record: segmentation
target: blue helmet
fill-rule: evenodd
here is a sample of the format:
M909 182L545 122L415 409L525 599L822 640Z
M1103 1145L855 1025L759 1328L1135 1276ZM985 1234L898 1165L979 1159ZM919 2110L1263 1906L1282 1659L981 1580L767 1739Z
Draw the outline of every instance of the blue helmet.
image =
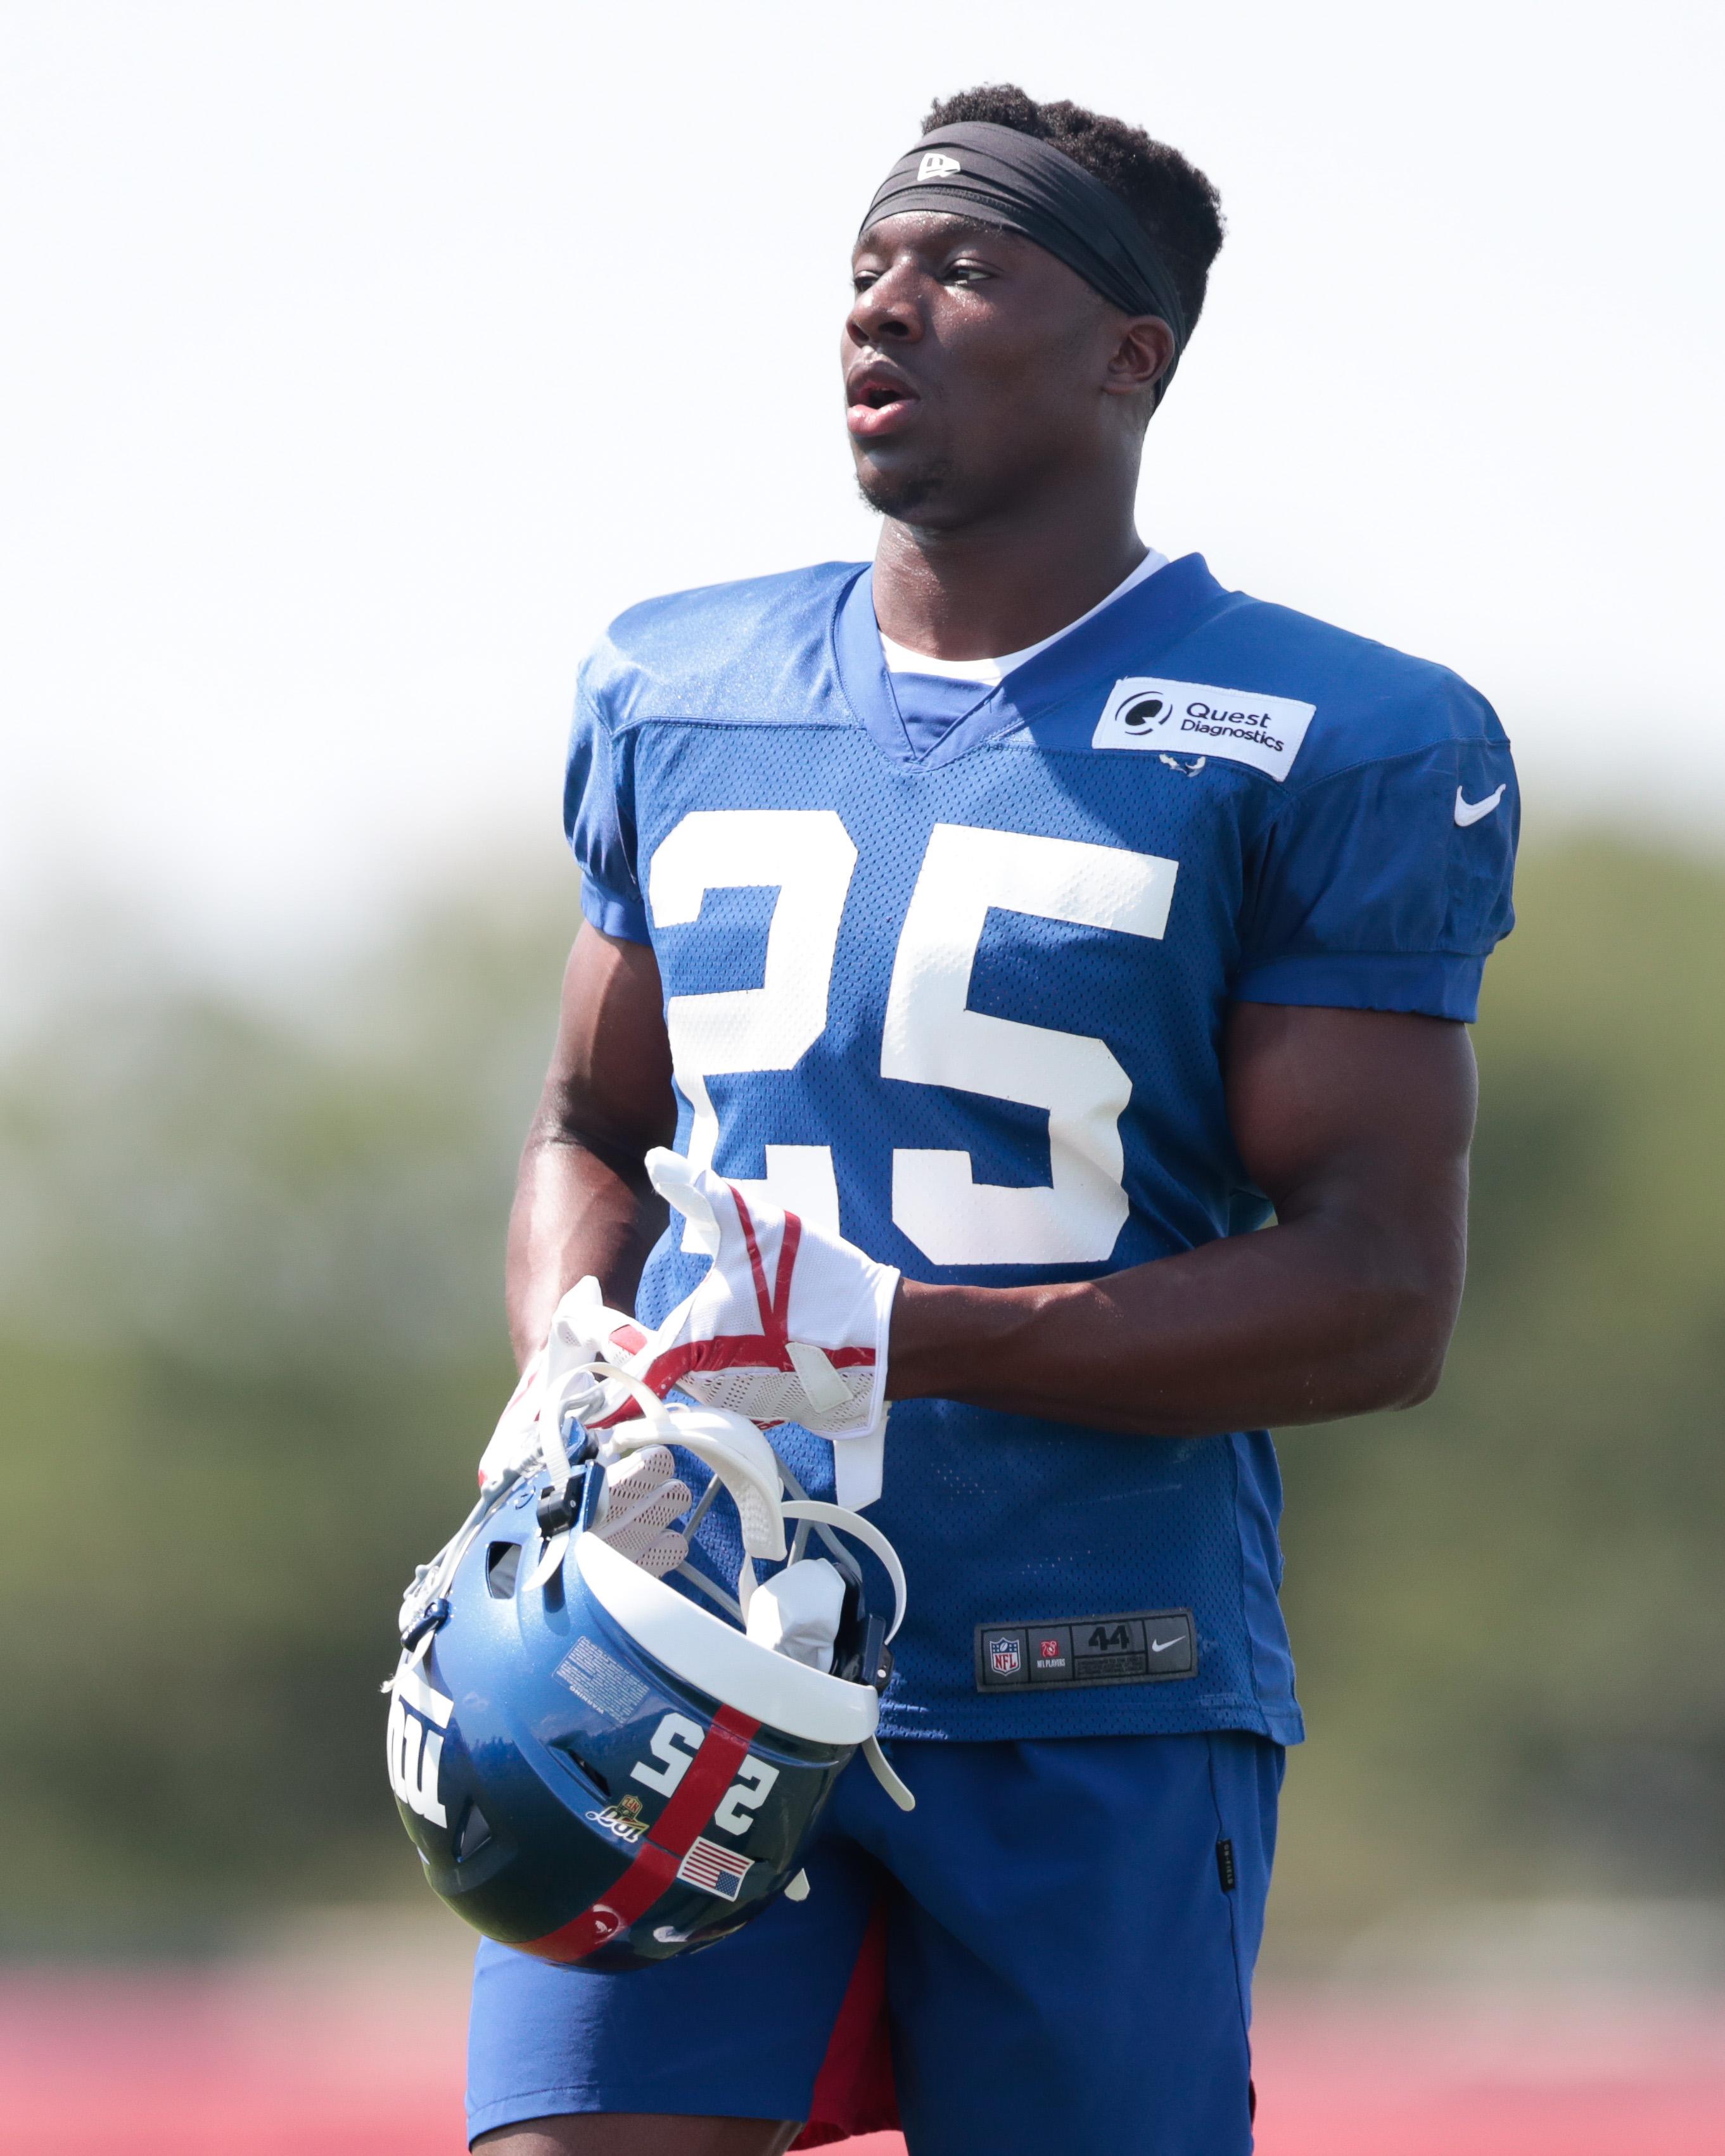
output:
M903 1612L903 1575L891 1547L872 1524L832 1504L783 1495L782 1465L754 1425L717 1410L666 1405L642 1392L643 1419L564 1450L565 1402L541 1414L548 1452L490 1489L445 1551L419 1573L403 1607L402 1660L388 1687L388 1763L398 1810L434 1892L486 1937L550 1961L608 1969L638 1968L711 1944L744 1925L783 1892L801 1898L803 1853L840 1774L860 1748L901 1805L911 1802L875 1741L880 1692L891 1671L887 1644ZM832 1575L831 1667L810 1666L678 1591L605 1538L608 1481L645 1446L671 1444L703 1460L737 1505L747 1553L737 1601L686 1565L695 1585L745 1621L757 1588L757 1558ZM874 1551L892 1580L896 1606L891 1621L874 1608L840 1532ZM800 1555L812 1529L829 1549L825 1563ZM785 1520L798 1523L788 1550Z

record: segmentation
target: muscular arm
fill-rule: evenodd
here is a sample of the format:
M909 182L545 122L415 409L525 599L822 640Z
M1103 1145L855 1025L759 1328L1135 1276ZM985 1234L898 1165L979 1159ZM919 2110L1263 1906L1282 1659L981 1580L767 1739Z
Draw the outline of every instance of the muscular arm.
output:
M1320 1420L1418 1401L1435 1387L1460 1299L1465 1251L1467 1151L1476 1100L1473 1057L1462 1025L1415 1016L1241 1004L1232 1010L1225 1046L1230 1121L1244 1167L1276 1207L1276 1226L1086 1283L1000 1289L903 1283L893 1317L888 1383L891 1397L937 1396L1106 1429L1173 1435ZM583 1273L595 1273L614 1306L629 1308L644 1258L665 1217L640 1167L646 1149L670 1141L675 1118L658 971L650 949L583 927L570 955L556 1048L525 1150L511 1224L508 1275L510 1322L518 1358L537 1348L559 1296Z
M1466 1163L1476 1093L1471 1046L1461 1024L1410 1015L1241 1004L1232 1009L1225 1047L1230 1119L1245 1168L1276 1209L1275 1226L1086 1283L1000 1289L903 1284L895 1308L888 1376L891 1397L936 1396L1102 1428L1172 1435L1312 1422L1419 1402L1435 1389L1460 1301L1466 1250Z
M609 1305L630 1309L644 1261L665 1219L665 1209L649 1187L641 1163L647 1149L671 1142L676 1122L656 959L646 945L610 938L584 924L574 944L564 977L557 1038L539 1105L522 1152L509 1230L506 1302L516 1359L522 1363L543 1343L557 1302L585 1274L597 1275Z

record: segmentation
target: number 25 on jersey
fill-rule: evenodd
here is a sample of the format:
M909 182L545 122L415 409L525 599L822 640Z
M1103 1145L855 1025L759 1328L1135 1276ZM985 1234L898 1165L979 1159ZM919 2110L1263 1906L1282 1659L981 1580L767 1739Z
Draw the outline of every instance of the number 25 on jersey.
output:
M1178 865L1163 857L1064 839L938 823L932 829L897 939L880 1045L881 1077L1007 1100L1048 1112L1050 1182L1029 1188L978 1183L968 1151L895 1147L891 1167L893 1223L936 1265L1070 1264L1106 1260L1127 1217L1119 1119L1131 1096L1130 1077L1103 1040L986 1014L967 1008L973 968L989 911L996 909L1158 940L1164 935ZM859 855L842 819L832 810L719 810L688 813L654 852L647 887L655 921L660 928L695 922L708 890L777 885L761 987L671 997L665 1011L676 1081L694 1111L687 1151L693 1164L711 1166L721 1131L707 1082L713 1075L791 1070L824 1034L845 906ZM842 1232L831 1147L768 1142L762 1181L742 1183L835 1233Z

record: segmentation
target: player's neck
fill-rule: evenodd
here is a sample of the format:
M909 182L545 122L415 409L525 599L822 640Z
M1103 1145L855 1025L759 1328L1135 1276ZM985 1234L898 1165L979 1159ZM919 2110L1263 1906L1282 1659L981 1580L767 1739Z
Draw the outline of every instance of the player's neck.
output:
M1067 501L1040 501L952 528L926 527L889 519L883 526L875 564L874 597L877 620L886 636L912 650L948 660L984 658L1021 649L1055 634L1101 603L1142 559L1147 550L1136 530L1133 489L1099 502L1092 488Z

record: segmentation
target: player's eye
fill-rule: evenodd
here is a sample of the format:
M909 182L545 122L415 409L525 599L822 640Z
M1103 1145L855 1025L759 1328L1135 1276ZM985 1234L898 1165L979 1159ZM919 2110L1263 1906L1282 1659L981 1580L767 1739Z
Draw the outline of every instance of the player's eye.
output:
M987 264L972 259L961 259L948 265L942 274L942 281L950 284L969 285L986 280L993 275L993 271Z

